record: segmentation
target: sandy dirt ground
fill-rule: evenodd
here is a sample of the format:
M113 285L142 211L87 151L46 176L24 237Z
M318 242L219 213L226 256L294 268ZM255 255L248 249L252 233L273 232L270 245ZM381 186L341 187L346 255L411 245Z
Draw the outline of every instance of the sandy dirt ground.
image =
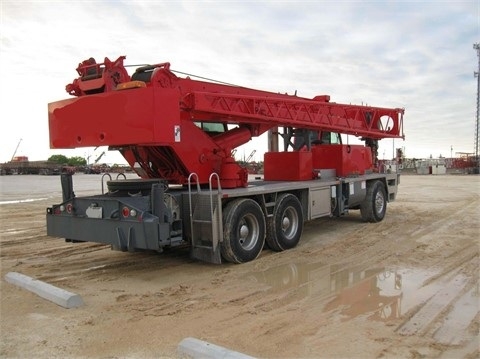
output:
M105 246L89 243L73 244L46 236L44 212L47 206L60 201L59 177L30 176L30 184L8 182L7 178L2 178L2 200L0 204L1 238L1 330L0 357L5 358L140 358L177 357L177 345L184 338L193 337L256 357L275 358L479 358L479 296L480 176L447 176L402 176L397 202L389 203L386 218L380 224L363 223L357 210L339 219L321 219L306 224L300 244L294 249L280 253L264 250L258 260L240 265L227 264L213 265L191 260L187 249L172 250L161 254L116 252ZM4 281L7 272L19 272L81 295L86 305L73 309L66 309ZM85 186L79 193L98 192L97 188ZM17 203L20 198L30 198L36 201ZM55 190L42 188L53 181Z

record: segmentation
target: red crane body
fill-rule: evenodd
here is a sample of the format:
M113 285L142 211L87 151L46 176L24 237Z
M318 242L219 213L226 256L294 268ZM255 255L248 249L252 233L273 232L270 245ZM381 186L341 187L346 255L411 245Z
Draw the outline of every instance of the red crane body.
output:
M119 150L134 170L143 178L164 178L171 183L186 184L190 173L197 172L199 183L207 183L212 172L218 173L223 188L247 187L247 170L236 163L232 155L232 150L269 130L284 127L285 152L270 152L265 155L265 180L304 180L314 178L316 168L336 168L338 176L350 176L376 170L376 150L378 140L384 138L403 138L403 109L396 109L331 103L329 96L318 96L310 99L235 86L177 77L170 69L170 63L139 67L133 75L129 76L123 64L124 55L113 62L105 58L104 63L98 64L92 59L82 62L77 69L79 77L66 87L67 92L76 97L49 104L50 148L67 148L105 146ZM365 140L367 146L334 144L319 144L322 132L334 132L358 136ZM288 143L294 150L288 152Z

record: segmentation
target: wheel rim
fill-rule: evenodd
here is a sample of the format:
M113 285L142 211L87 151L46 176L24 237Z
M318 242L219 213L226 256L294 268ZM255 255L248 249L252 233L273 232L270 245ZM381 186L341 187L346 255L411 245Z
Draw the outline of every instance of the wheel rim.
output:
M287 207L282 215L282 219L281 228L283 234L286 239L290 239L294 238L298 230L299 223L298 216L298 215L294 208L290 207Z
M375 197L375 209L377 214L381 214L383 212L385 203L383 193L380 191L378 191Z
M242 249L247 250L252 250L255 246L258 240L260 230L258 221L256 217L251 214L246 214L242 219L239 224L239 228L238 233L239 243Z

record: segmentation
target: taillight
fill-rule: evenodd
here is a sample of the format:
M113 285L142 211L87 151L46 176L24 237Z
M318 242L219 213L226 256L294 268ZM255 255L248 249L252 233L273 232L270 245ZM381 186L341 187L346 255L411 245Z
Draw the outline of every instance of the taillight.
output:
M54 212L56 214L66 213L71 214L73 213L73 205L72 203L68 203L65 205L63 204L57 207L56 208Z
M125 218L132 217L136 217L137 215L137 211L134 209L130 209L126 206L125 205L122 209L122 216Z

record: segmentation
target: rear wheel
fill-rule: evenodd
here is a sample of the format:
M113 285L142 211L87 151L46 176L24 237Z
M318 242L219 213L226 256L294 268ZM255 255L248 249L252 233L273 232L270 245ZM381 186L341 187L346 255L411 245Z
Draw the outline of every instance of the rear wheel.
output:
M303 229L303 215L301 205L297 197L292 194L287 193L281 195L278 197L273 216L268 219L268 231L266 240L268 245L272 250L281 251L295 247L299 242Z
M223 258L230 262L237 263L241 263L251 261L257 258L262 251L265 241L265 219L262 211L258 203L251 199L237 199L227 204L223 211L223 231L224 237L221 243L221 253Z
M383 182L377 180L377 181L367 183L367 191L366 196L363 202L361 203L360 208L361 215L363 220L369 222L378 222L382 221L385 216L386 211L387 207L386 192Z

